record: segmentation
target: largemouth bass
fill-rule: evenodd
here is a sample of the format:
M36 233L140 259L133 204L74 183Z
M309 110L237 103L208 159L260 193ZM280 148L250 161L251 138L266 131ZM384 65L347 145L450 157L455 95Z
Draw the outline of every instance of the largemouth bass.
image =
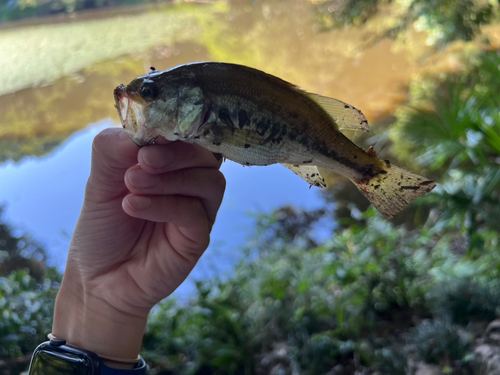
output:
M155 71L134 80L127 86L119 85L114 92L116 105L123 126L137 145L142 146L152 143L160 136L172 141L179 140L200 145L217 155L247 166L256 165L262 166L280 163L294 172L311 185L322 187L326 186L317 167L324 168L348 177L355 185L383 215L389 218L398 213L412 200L429 192L435 187L433 181L377 157L373 151L366 152L341 133L340 129L353 129L368 131L368 123L362 112L348 104L335 99L305 92L292 84L253 68L228 63L192 63L161 72Z

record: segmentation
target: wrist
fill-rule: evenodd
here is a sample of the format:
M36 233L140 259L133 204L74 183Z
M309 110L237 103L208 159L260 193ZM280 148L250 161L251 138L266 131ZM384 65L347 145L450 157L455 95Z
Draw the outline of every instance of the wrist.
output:
M100 358L111 359L115 362L120 362L121 359L131 362L138 357L140 350L143 336L147 321L147 317L130 315L118 310L102 299L85 293L84 288L73 284L64 279L56 300L52 333L55 337L64 339L69 345L96 353Z

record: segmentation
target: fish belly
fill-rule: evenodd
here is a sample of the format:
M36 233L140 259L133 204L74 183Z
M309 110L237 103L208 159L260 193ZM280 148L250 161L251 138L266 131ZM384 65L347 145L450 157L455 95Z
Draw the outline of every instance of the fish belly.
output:
M307 156L307 151L289 141L281 141L277 143L268 142L263 144L261 137L253 134L247 131L237 130L230 132L225 131L222 135L216 137L210 135L196 139L194 142L211 151L240 164L250 166L265 166L278 163L293 163L302 164L303 161L309 162L312 159Z

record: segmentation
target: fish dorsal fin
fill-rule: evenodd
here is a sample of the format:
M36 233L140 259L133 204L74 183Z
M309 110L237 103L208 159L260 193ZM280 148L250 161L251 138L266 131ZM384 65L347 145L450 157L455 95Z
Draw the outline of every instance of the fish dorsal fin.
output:
M361 111L351 105L335 99L311 93L305 93L317 103L335 120L338 125L339 129L349 129L367 132L369 131L369 126L366 118Z

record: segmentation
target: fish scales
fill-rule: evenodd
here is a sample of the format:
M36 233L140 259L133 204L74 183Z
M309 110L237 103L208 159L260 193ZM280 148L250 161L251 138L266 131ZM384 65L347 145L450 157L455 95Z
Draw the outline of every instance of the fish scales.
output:
M159 135L173 141L178 140L196 143L217 154L244 165L265 165L281 163L312 185L324 187L324 182L317 167L328 169L341 174L352 180L360 191L387 217L391 217L402 209L413 199L432 190L435 185L432 181L376 157L374 152L366 152L343 135L339 128L347 128L368 131L367 120L361 112L349 104L330 98L308 93L281 79L257 70L239 65L222 63L197 63L185 65L162 72L154 72L133 81L127 86L120 85L115 91L115 101L123 125L137 145L151 144Z
M357 159L364 159L366 163L376 163L372 158L367 157L366 153L351 142L341 133L333 120L317 103L305 96L292 85L276 77L251 69L226 66L219 69L212 69L202 76L200 84L211 103L216 104L218 109L227 108L232 115L233 123L237 123L237 111L242 110L251 119L249 130L255 134L256 145L251 153L238 147L250 133L232 136L226 135L226 144L217 148L210 145L210 139L199 143L215 152L219 152L229 159L248 165L266 165L276 163L301 164L305 161L316 162L319 166L332 165L332 159L341 159L337 169L343 169L348 162L351 168L356 169L363 173L366 168L363 164L350 162ZM334 146L340 143L356 147L336 150ZM243 83L235 85L227 85L230 81ZM344 173L351 173L351 169L346 169ZM240 159L242 153L247 155ZM282 152L275 152L278 148Z

